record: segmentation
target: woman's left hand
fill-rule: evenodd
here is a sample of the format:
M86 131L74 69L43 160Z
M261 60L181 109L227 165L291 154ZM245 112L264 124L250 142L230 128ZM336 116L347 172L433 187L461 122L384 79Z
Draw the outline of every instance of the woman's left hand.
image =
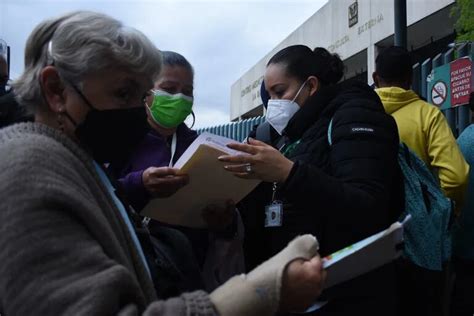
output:
M246 179L257 179L268 182L274 182L281 183L285 182L289 175L294 163L288 159L276 149L266 143L250 138L249 139L248 144L234 143L228 145L229 148L250 154L248 155L230 155L220 156L218 159L223 162L232 163L223 167L233 173L238 177Z

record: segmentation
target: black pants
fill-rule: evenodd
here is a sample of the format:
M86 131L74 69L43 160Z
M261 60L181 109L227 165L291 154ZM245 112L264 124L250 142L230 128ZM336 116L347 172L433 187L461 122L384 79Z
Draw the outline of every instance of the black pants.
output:
M455 280L451 304L451 316L470 316L474 315L474 260L469 260L457 258L454 261Z
M446 271L433 271L422 268L404 259L397 260L397 281L398 303L398 314L404 316L408 315L425 316L442 316L445 305L444 302L444 297L446 285Z
M325 290L320 298L323 301L327 300L330 302L317 311L307 315L316 316L343 316L352 315L356 316L360 315L367 316L396 316L396 305L395 266L392 262L377 269L349 281Z

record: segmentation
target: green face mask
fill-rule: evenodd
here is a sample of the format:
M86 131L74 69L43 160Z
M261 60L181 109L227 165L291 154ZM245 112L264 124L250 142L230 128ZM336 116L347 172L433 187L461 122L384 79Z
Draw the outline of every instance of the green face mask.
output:
M149 108L151 116L156 123L166 128L174 128L181 124L192 112L193 98L182 94L170 94L164 91L158 90L154 90L154 97L152 105Z

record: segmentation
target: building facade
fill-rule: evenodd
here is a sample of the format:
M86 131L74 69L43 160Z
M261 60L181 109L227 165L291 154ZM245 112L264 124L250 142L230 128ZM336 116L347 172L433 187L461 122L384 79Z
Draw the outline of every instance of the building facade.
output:
M267 62L276 52L287 46L298 44L303 44L312 48L317 47L324 47L331 51L339 54L344 61L347 69L343 80L362 79L371 84L372 80L371 76L375 66L375 61L378 51L393 44L394 24L394 0L330 0L325 5L274 48L232 85L231 90L230 121L237 121L248 118L263 115L263 108L260 96L260 87ZM455 18L450 15L455 0L407 0L408 49L412 51L415 63L433 57L455 39L455 32L454 28Z

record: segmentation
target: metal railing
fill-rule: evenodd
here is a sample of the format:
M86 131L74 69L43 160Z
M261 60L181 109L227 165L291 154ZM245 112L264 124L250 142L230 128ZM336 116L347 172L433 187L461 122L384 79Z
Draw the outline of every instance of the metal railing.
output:
M433 69L453 61L457 58L454 57L460 58L474 54L474 43L462 43L457 49L453 48L449 48L445 53L439 53L433 58L429 58L420 64L418 63L413 66L413 80L412 89L418 94L425 99L428 100L428 84L427 79ZM457 137L471 122L471 114L468 106L464 105L453 108L442 110L452 130L455 137Z
M218 135L223 136L234 139L241 142L246 138L255 125L259 125L265 121L265 116L259 116L252 118L243 120L238 122L234 122L226 124L210 127L198 129L197 131L199 134L203 132L209 132Z

